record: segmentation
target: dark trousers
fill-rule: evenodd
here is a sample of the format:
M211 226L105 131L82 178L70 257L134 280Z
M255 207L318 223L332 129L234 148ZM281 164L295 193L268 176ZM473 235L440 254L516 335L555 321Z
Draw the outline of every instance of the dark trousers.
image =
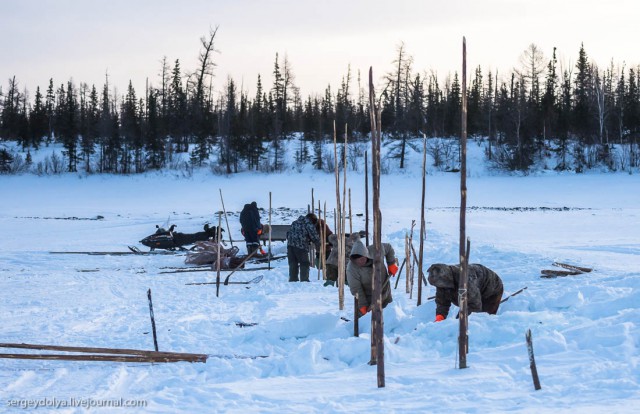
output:
M287 254L289 269L289 282L295 282L300 281L309 282L309 271L310 265L309 256L309 252L306 250L291 246L287 246ZM300 279L298 279L298 275L300 275Z

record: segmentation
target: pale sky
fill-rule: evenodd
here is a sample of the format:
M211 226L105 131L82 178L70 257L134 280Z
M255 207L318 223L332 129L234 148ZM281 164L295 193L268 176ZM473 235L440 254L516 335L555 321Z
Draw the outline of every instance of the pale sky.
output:
M329 83L335 93L350 63L354 80L359 69L364 79L371 65L376 79L391 70L397 47L401 41L414 60L414 71L436 70L442 82L447 74L461 70L461 47L463 35L467 39L468 77L479 64L485 73L489 69L505 73L517 66L521 55L530 44L536 44L549 59L555 45L561 64L574 66L582 42L589 59L604 68L612 61L637 66L640 2L634 0L313 0L0 0L0 84L5 89L9 78L15 75L21 88L27 87L32 98L37 85L45 90L51 77L56 87L70 80L95 84L100 91L108 71L111 82L122 94L131 80L139 96L143 93L146 78L153 85L159 85L160 60L165 56L171 64L179 58L183 72L196 70L201 36L208 34L210 27L220 26L214 47L220 52L215 55L215 88L219 91L229 75L253 95L258 73L262 76L264 87L270 88L275 54L287 55L303 96L323 93Z

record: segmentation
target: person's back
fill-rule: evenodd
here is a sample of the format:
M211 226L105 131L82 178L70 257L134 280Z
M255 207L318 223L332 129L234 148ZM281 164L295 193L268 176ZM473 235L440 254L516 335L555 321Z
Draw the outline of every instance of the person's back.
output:
M314 243L318 249L321 241L316 228L317 218L314 213L310 213L305 216L299 216L292 224L287 234L287 255L289 267L289 281L292 282L302 281L309 282L309 269L310 265L309 254L309 244Z
M249 204L246 204L240 214L240 221L243 237L244 235L248 253L251 253L259 248L259 233L261 229L260 216L259 211L257 207L257 203L255 201Z
M499 276L492 270L480 264L469 264L468 269L468 282L467 287L468 309L469 313L476 312L485 312L496 315L503 292L503 285ZM451 304L458 306L458 292L460 280L460 265L432 264L427 271L429 283L437 288L436 293L436 310L437 320L442 320L446 318Z

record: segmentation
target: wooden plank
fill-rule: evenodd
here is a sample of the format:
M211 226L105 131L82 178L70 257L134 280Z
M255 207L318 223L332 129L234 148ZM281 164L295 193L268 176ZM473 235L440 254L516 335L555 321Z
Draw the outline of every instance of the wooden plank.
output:
M556 266L571 270L583 272L587 273L592 271L594 269L590 268L582 267L564 263L556 262L554 262L553 265Z
M68 354L10 354L0 353L0 358L11 359L47 360L87 361L99 361L122 362L163 362L167 363L172 362L206 362L206 356L202 359L195 359L186 357L164 356L138 355L119 355L97 354L72 355Z
M546 270L541 270L542 277L545 278L563 277L583 274L583 272L579 271L575 271L565 270L567 271L560 270L544 269Z
M160 352L134 349L118 348L90 347L66 346L52 345L17 343L0 343L0 348L28 349L35 350L46 350L55 351L74 352L98 354L131 355L165 357L183 357L196 360L204 358L205 361L208 355L202 354L167 352Z

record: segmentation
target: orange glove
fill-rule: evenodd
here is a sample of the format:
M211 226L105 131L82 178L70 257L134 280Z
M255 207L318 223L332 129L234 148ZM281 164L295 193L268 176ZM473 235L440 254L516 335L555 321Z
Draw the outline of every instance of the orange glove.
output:
M367 306L363 306L359 308L360 313L363 315L364 315L368 312L368 308Z
M398 265L395 263L391 263L393 264L388 265L388 272L393 276L395 276L398 271Z
M262 229L258 229L257 231L257 235L261 235L262 233Z
M442 315L438 315L440 314L436 315L436 317L435 322L439 322L445 320L445 317Z

